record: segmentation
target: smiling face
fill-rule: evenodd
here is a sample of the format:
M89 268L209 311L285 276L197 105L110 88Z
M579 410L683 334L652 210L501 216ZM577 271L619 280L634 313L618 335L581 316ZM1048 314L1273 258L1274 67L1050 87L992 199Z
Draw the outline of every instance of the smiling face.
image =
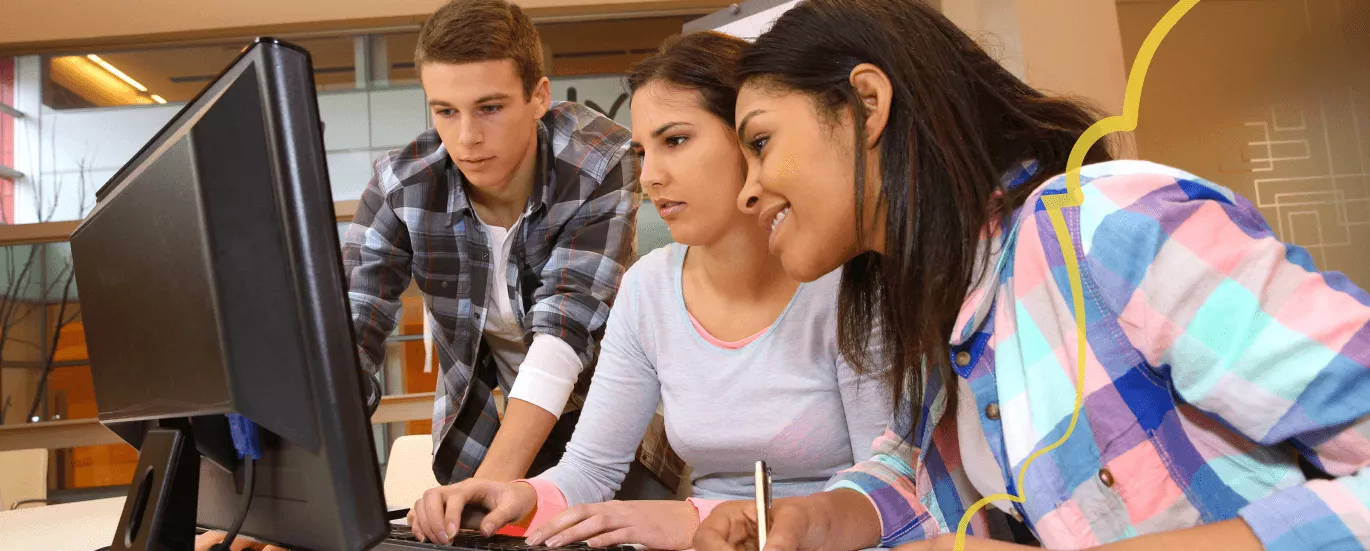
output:
M740 89L737 106L738 130L748 168L746 184L738 199L739 207L770 233L769 246L771 253L779 257L788 275L802 281L812 281L832 271L865 249L857 240L853 168L855 160L851 116L844 111L835 122L821 115L812 99L801 93L780 91L749 82ZM870 191L878 191L878 180L868 180ZM868 191L866 203L869 211L875 195Z
M529 95L525 94L523 82L512 59L503 59L463 63L426 62L421 66L420 79L427 98L434 125L451 158L471 185L479 189L498 189L508 185L525 162L529 162L537 143L537 122L550 107L549 81L543 77Z
M700 92L657 80L643 85L633 95L631 105L633 150L643 158L640 183L668 226L674 241L688 245L699 246L712 244L748 219L733 206L743 183L743 160L733 131L730 125L702 107Z

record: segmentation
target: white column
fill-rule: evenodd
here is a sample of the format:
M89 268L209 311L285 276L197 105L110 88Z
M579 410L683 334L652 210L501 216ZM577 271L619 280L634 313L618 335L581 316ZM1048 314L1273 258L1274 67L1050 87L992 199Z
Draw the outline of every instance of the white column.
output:
M15 84L14 107L25 116L15 120L15 141L14 168L26 176L15 183L15 219L5 222L18 224L39 222L36 206L38 195L41 191L41 180L44 169L44 157L52 155L43 145L42 121L43 115L42 95L43 83L42 58L38 56L23 56L15 58Z

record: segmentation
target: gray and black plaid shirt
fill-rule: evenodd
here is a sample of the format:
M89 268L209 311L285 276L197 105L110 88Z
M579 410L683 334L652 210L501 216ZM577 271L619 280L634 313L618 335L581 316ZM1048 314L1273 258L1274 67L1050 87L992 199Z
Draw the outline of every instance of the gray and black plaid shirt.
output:
M428 130L407 146L376 161L374 177L365 189L344 241L343 255L361 364L369 377L376 377L385 355L385 340L398 323L401 294L413 279L429 309L440 368L433 415L434 471L442 484L470 477L483 459L500 424L491 391L496 366L482 344L492 252L488 235L475 217L462 185L463 178L434 130ZM527 344L537 332L557 336L577 351L586 367L565 409L572 412L583 404L605 322L622 273L636 258L636 214L641 201L638 158L629 153L630 132L597 112L575 103L555 102L539 123L537 177L507 264L509 291ZM370 385L368 404L378 403L377 387Z

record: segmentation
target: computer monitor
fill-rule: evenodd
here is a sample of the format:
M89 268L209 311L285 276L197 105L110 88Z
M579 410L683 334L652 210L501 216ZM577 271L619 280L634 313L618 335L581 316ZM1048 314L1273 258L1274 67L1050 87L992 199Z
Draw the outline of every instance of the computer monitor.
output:
M372 547L388 533L380 477L353 336L309 54L295 45L259 38L185 108L97 193L97 205L70 237L100 420L140 450L140 458L112 549L190 549L197 527L227 529L238 514L245 470L229 435L225 414L236 413L260 426L263 457L256 462L256 484L240 533L300 550L357 550Z

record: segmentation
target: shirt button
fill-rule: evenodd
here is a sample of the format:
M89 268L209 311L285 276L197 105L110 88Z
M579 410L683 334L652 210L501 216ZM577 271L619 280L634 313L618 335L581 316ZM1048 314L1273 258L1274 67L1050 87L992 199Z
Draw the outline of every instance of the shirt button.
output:
M985 414L989 419L994 420L998 420L1000 417L1000 406L996 403L991 403L986 406L985 410Z
M955 362L958 366L963 367L969 365L971 359L971 355L966 351L959 351L955 356Z
M489 257L488 253L481 253L479 258L483 261L488 261Z
M1102 468L1098 473L1098 477L1101 482L1107 487L1112 487L1115 482L1114 478L1112 474L1107 468Z
M444 281L440 283L440 287L443 288L447 288L450 282Z

